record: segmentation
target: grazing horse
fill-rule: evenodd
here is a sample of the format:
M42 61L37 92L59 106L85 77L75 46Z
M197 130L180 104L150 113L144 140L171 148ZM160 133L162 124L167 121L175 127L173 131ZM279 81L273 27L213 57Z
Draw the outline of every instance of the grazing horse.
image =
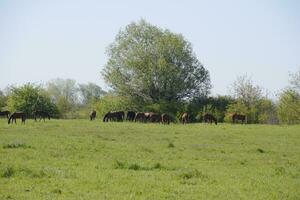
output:
M188 113L187 114L186 112L182 114L180 118L180 120L182 124L186 124L188 121L189 116Z
M41 122L41 119L43 119L45 123L45 118L48 118L50 121L50 114L48 112L39 110L37 110L33 112L33 115L36 122L37 120L38 116Z
M90 115L90 121L95 120L96 116L96 111L94 109L92 112L91 110L89 117Z
M151 114L152 115L155 113L151 112L145 112L145 119L146 121L150 121Z
M2 111L0 112L0 116L6 116L8 120L10 113L10 112L6 110L7 111Z
M133 111L128 111L127 114L126 120L130 121L134 121L136 116L136 113Z
M164 114L161 115L161 123L164 124L170 124L170 119L171 119L169 115L164 113Z
M236 122L241 121L242 124L247 123L246 120L246 115L234 113L232 116L232 123L238 123Z
M124 111L108 111L110 112L106 113L103 119L103 122L108 122L109 120L112 121L123 121L124 119L125 114Z
M203 120L205 123L210 123L211 125L213 121L217 126L217 119L211 114L206 113L205 115L204 113Z
M160 123L162 120L162 115L160 114L154 113L150 113L149 120L151 122L156 122Z
M144 112L140 112L136 113L136 115L134 121L136 122L137 121L142 122L146 122L146 116Z
M14 121L16 125L16 120L17 118L21 118L23 124L24 123L25 125L26 115L24 112L15 112L11 114L8 120L8 123L9 125L12 119L12 125Z

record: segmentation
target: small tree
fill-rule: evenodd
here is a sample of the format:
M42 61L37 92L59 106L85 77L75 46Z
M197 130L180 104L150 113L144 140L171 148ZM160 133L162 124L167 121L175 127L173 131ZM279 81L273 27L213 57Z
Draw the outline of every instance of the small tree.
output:
M259 85L254 85L253 81L246 75L242 76L238 76L236 81L232 84L231 90L232 96L236 99L236 103L235 103L228 107L228 112L232 113L236 112L240 114L245 114L247 117L247 122L250 123L259 123L259 113L260 115L259 108L259 102L264 98L263 96L262 89ZM227 119L228 121L228 116Z
M77 103L78 99L78 93L77 95L78 89L76 85L76 81L71 79L62 79L58 78L50 81L46 84L46 89L55 103L58 102L59 99L64 98L69 103L73 105Z
M10 111L21 111L25 112L28 116L32 116L32 112L36 110L41 110L46 111L53 115L57 114L57 109L55 104L52 103L49 94L39 86L34 85L34 84L29 83L19 87L13 87L12 86L10 95L8 99L8 106Z
M3 94L5 93L0 90L0 110L3 110L1 109L7 106L7 101L8 97L5 95Z
M101 99L99 98L106 94L106 92L99 86L93 83L89 83L87 84L79 84L79 91L82 103L85 104L92 103L92 101L97 100Z
M294 124L300 123L300 96L297 92L293 90L287 89L288 90L284 90L280 95L280 97L277 109L278 115L278 117L281 123Z
M300 67L299 70L293 74L290 74L290 81L289 79L290 86L285 89L279 96L279 101L277 109L278 117L281 123L294 124L300 123Z

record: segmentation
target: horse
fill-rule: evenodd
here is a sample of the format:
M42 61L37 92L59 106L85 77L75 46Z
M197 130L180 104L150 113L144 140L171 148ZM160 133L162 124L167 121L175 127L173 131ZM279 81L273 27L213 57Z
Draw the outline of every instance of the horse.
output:
M90 117L90 121L95 120L96 116L96 111L94 110L92 111L91 111L89 115Z
M106 113L103 119L103 122L108 122L109 120L112 121L112 120L115 121L123 121L124 119L125 114L124 111L108 111L110 112Z
M10 113L10 112L6 110L7 111L2 111L0 112L0 116L6 116L8 120Z
M134 121L136 116L136 113L133 111L128 111L127 114L126 120L130 121Z
M162 121L162 115L160 114L154 113L150 113L149 120L151 122L158 122L158 123Z
M182 114L180 118L180 120L182 124L186 124L188 121L189 116L188 113L187 114L186 112Z
M164 124L170 124L170 120L171 120L170 116L167 114L163 113L161 116L161 123Z
M41 119L43 119L45 123L45 118L48 118L50 121L50 114L48 112L40 110L37 110L33 112L33 115L36 122L37 120L37 118L38 116L41 122Z
M23 124L24 123L25 125L26 115L24 112L15 112L11 114L8 120L8 123L9 125L12 119L12 125L14 121L16 125L16 120L17 118L21 118Z
M146 117L144 112L140 112L136 113L134 120L136 122L137 121L141 122L145 122L146 121Z
M211 114L206 113L205 115L204 113L203 120L205 123L210 123L211 125L213 121L217 126L217 119Z
M238 123L236 122L241 121L242 124L247 123L246 120L246 115L234 113L232 116L232 123Z
M155 113L151 112L145 112L145 121L150 121L150 117Z

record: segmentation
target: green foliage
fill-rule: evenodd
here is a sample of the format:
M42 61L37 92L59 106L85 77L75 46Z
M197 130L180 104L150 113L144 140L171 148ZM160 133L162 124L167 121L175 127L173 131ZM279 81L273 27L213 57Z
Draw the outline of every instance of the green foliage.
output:
M103 89L99 86L93 83L89 83L87 84L79 84L79 89L78 89L80 93L81 101L85 106L93 101L101 99L99 98L106 94L106 92L102 90Z
M277 109L278 115L278 117L281 123L294 124L300 123L300 96L296 91L287 89L289 90L287 90L283 91L281 95L279 100Z
M0 89L0 111L5 107L7 106L7 101L8 97L4 95L4 94Z
M235 103L229 105L227 109L227 113L225 119L226 122L232 122L232 114L235 113L242 114L246 115L247 119L247 123L255 123L270 124L274 124L278 123L275 104L270 100L265 98L262 98L257 100L257 101L250 104L246 105L242 99L238 99Z
M78 89L76 85L76 81L71 79L62 79L58 78L52 80L47 83L46 89L49 94L54 101L56 103L60 101L65 101L69 103L67 104L74 105L78 100L78 95L77 93ZM66 103L61 103L64 104Z
M35 110L42 110L50 113L52 116L57 114L57 108L55 104L51 102L51 100L49 94L39 86L34 85L34 84L29 83L19 87L12 87L10 95L7 102L9 109L11 112L16 111L20 111L25 112L28 116L32 116L32 112Z
M198 60L194 54L190 43L185 40L182 35L172 33L168 30L161 29L142 20L137 23L131 23L119 32L114 42L109 47L107 53L109 58L107 63L103 72L104 77L107 82L119 95L129 97L133 99L147 104L158 103L162 101L178 101L200 96L204 96L208 94L211 86L208 72Z
M101 117L105 115L107 112L112 111L126 111L130 110L137 111L141 109L129 98L127 97L119 96L111 93L104 96L99 100L94 102L92 105L93 108L96 108L97 114L97 116Z
M192 99L194 100L187 104L187 109L185 110L189 113L191 121L202 122L204 113L209 113L213 115L217 118L218 122L224 122L225 115L226 111L228 105L233 103L234 102L233 98L232 98L228 96L219 96L215 97L205 97Z

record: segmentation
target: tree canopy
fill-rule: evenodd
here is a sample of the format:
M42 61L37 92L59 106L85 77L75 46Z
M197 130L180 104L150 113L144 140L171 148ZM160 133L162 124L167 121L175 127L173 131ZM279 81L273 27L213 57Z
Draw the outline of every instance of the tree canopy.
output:
M21 111L26 112L27 116L31 116L33 111L37 110L41 110L46 111L53 115L57 113L57 109L55 104L51 102L50 96L49 96L47 92L40 87L33 84L28 83L20 87L12 87L10 96L8 97L8 101L7 103L10 111Z
M178 101L186 99L190 99L195 97L206 96L209 92L211 87L209 73L199 61L193 52L191 44L185 40L182 35L173 33L168 30L157 27L142 20L137 23L132 23L127 26L118 33L114 42L107 48L108 60L103 71L103 75L107 83L120 95L132 97L144 101L142 102L156 103L162 101Z

